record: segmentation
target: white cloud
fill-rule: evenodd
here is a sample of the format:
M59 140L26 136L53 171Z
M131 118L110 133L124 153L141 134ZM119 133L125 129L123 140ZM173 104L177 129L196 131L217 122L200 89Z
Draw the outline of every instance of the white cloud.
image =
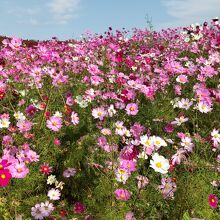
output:
M168 15L176 19L173 21L171 21L172 26L185 25L189 25L192 23L197 23L195 22L201 23L205 21L209 21L213 18L217 16L220 16L220 9L219 11L220 0L163 0L162 2L166 9ZM166 25L169 23L165 23L161 25Z
M76 13L79 7L80 1L81 0L50 0L52 1L48 3L49 10L53 15L56 21L57 21L62 24L64 24L66 23L74 17L76 17Z

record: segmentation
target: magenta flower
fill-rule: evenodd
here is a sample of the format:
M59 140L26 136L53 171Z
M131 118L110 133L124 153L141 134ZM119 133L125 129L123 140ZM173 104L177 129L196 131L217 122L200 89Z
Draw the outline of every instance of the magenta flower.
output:
M25 163L17 163L13 165L10 170L11 170L12 177L15 178L25 178L28 173L29 173L29 169L26 167Z
M3 186L4 187L8 185L12 176L11 175L8 169L0 169L0 186Z
M210 193L208 200L209 201L209 205L213 208L217 208L218 202L217 197L215 195L211 194Z
M85 208L84 204L83 204L80 202L76 202L73 206L74 213L78 213L79 214L83 213L83 212Z
M33 123L27 120L21 120L23 121L18 121L16 125L21 133L27 132L27 131L31 130L33 124L31 124Z
M37 110L37 108L35 106L31 105L29 105L26 109L25 111L28 116L33 117Z
M46 164L42 164L44 165L41 165L40 170L40 172L46 175L49 175L52 171L52 167L48 167L50 166Z
M56 116L54 116L50 117L47 121L47 127L53 131L57 132L58 131L59 131L62 126L62 119L60 117Z
M164 131L168 133L172 133L174 130L174 126L170 123L166 124L166 126L164 127Z
M117 200L121 200L126 201L130 198L131 194L128 190L124 189L117 189L117 191L116 189L114 193L115 195Z
M128 105L127 103L126 109L125 109L128 115L136 115L138 112L138 105L135 103L129 103Z

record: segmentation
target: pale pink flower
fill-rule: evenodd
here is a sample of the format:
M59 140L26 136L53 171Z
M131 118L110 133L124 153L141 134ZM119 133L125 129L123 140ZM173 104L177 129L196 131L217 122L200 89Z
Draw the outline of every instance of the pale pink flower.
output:
M135 103L129 103L128 105L127 103L126 109L125 109L128 115L136 115L138 112L138 105Z
M47 121L47 127L53 131L57 132L58 131L59 131L62 126L62 119L60 117L56 116L54 116L50 117Z
M10 168L11 173L13 178L25 178L28 173L29 173L29 169L26 167L25 163L17 163L13 165Z
M72 121L73 125L77 125L79 122L79 120L78 113L77 113L73 111L71 115L71 123Z
M31 130L33 124L31 124L33 123L27 120L21 120L23 121L18 121L16 125L21 133L27 132L27 131Z

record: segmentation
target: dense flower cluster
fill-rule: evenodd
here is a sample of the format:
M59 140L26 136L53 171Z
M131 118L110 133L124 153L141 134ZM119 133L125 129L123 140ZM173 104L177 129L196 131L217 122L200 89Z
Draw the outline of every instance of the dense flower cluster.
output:
M186 200L192 206L190 196L194 196L190 178L197 177L199 181L204 181L204 171L212 183L205 187L205 206L212 213L212 219L218 219L219 183L216 179L220 171L220 126L219 122L220 98L220 83L219 78L220 64L220 20L214 19L210 24L194 25L184 28L162 30L158 32L134 29L131 35L125 31L113 32L110 27L105 36L87 34L82 40L59 41L55 38L49 41L39 41L36 45L28 46L20 39L16 38L2 40L3 45L0 51L0 138L2 145L2 151L0 163L0 185L9 200L11 195L6 186L13 182L12 187L18 194L19 181L27 181L30 175L40 186L26 192L34 197L28 202L29 212L21 208L19 212L25 219L31 216L35 219L60 219L75 218L86 219L118 219L145 219L151 215L156 219L170 219L176 215L175 219L181 219L180 212L192 210L192 215L202 215L209 212L200 211L202 206L187 207ZM23 194L13 200L19 200L27 195L19 187ZM173 204L169 211L166 204ZM97 206L104 206L102 212ZM150 210L145 207L155 207ZM201 183L207 184L207 180Z

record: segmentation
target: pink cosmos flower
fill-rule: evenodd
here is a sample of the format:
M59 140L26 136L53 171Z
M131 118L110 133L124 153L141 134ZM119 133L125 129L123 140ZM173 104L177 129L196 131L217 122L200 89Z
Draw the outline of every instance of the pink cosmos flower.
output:
M120 169L126 170L126 172L130 173L136 171L136 166L137 162L132 160L120 160Z
M182 160L186 159L185 153L186 155L186 150L185 150L181 148L177 150L176 154L173 155L171 159L172 161L172 165L179 164L180 164Z
M74 101L72 97L70 96L68 96L66 100L66 104L69 106L72 106L74 103Z
M39 161L39 157L40 157L37 153L31 150L28 150L26 154L26 156L30 161L31 162L35 162Z
M158 187L163 195L164 198L166 199L173 198L174 194L174 193L176 190L176 185L175 181L171 178L162 178L161 181L161 185Z
M124 220L138 220L134 217L134 213L132 212L128 212L126 215Z
M25 178L28 173L29 173L29 169L26 167L25 163L21 163L23 162L14 164L10 170L11 170L12 177L15 178Z
M179 75L176 79L177 82L184 84L189 81L188 80L188 79L186 75Z
M91 64L87 67L89 68L87 69L89 72L90 73L93 75L95 75L101 72L99 71L101 70L99 70L97 65Z
M71 122L74 124L72 125L77 125L79 122L79 118L77 113L73 111L71 115Z
M135 138L139 138L143 133L145 129L144 126L143 126L140 124L136 122L135 122L131 128L130 131Z
M62 126L62 119L60 117L56 116L54 116L50 117L47 121L47 127L53 131L57 132L58 131L59 131Z
M22 44L22 40L18 38L14 37L13 37L10 42L9 45L11 48L16 50L19 49Z
M138 112L138 105L135 103L129 103L128 105L127 103L126 109L125 109L128 115L136 115Z
M27 131L31 130L33 124L31 124L33 123L27 120L21 120L23 121L18 121L16 125L21 133L27 132Z
M131 194L128 190L120 188L120 189L115 190L114 194L115 194L117 200L121 200L126 201L131 197Z
M210 193L208 200L209 201L209 205L213 208L217 208L218 202L217 197L215 195L211 194Z
M74 168L68 168L63 172L63 176L67 178L72 177L70 176L75 176L76 172L76 169Z
M143 188L148 185L149 181L149 179L147 177L140 175L136 177L137 181L138 190L139 189Z
M55 138L53 142L55 146L56 145L60 145L61 143L59 139L57 138Z
M6 146L8 146L12 144L13 142L12 136L10 135L5 135L7 136L3 136L2 144Z
M103 120L104 118L107 114L107 113L103 107L97 107L99 108L94 108L92 111L92 116L96 119Z

